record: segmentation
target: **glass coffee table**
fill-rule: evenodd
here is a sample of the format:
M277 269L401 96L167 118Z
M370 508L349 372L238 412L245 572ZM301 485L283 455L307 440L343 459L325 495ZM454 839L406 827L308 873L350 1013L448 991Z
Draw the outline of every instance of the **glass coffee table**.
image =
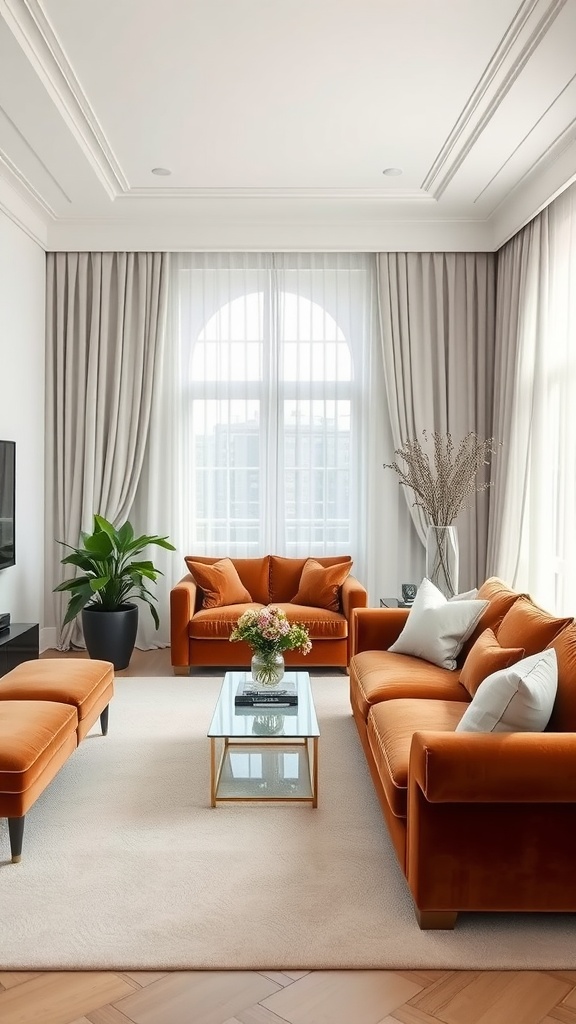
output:
M258 801L279 802L296 801L309 803L316 809L318 800L318 740L320 735L308 673L287 671L283 680L295 682L298 690L298 704L294 706L237 707L233 701L239 685L251 679L250 672L231 671L226 673L208 732L211 764L210 783L211 807L220 802L237 802Z

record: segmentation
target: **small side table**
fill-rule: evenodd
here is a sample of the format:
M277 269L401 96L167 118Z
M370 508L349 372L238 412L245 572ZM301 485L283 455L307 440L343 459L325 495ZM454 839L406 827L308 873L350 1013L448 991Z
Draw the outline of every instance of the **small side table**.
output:
M397 608L408 609L412 607L413 602L411 603L402 602L402 601L396 598L388 597L380 598L380 607L393 608Z
M8 629L0 633L0 676L4 675L23 662L39 658L39 625L35 623L12 623Z

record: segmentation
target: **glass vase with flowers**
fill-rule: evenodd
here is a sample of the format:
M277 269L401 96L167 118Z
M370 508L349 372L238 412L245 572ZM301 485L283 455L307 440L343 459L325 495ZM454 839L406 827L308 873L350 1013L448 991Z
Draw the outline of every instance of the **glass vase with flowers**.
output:
M284 674L284 660L283 653L288 650L298 650L304 655L308 654L312 646L307 628L299 623L290 623L282 610L274 606L268 606L259 610L251 609L243 613L238 620L230 636L230 642L245 641L254 652L251 664L251 676L258 685L269 686L277 686Z

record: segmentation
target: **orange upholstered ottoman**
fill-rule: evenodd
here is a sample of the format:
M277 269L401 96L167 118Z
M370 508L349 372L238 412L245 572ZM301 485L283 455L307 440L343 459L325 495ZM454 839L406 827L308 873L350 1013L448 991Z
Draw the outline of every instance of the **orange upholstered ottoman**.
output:
M113 665L109 662L87 659L58 659L54 658L23 662L0 679L0 701L11 700L30 700L51 701L71 705L77 711L77 733L78 743L83 739L98 717L100 717L102 732L106 736L108 725L108 705L113 695L114 673Z
M12 861L20 861L25 813L100 716L102 734L107 734L109 701L113 695L114 673L113 665L108 662L85 659L44 659L24 662L0 679L0 817L8 817Z
M8 817L12 862L18 862L21 856L25 814L75 749L77 745L77 713L73 706L52 701L9 700L0 702L0 817Z

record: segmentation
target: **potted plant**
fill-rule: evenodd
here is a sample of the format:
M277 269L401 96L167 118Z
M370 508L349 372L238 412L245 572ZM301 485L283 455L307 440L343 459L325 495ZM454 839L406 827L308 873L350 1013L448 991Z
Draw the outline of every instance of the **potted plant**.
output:
M58 585L54 591L66 592L71 595L63 624L70 622L81 612L84 637L89 654L93 658L112 661L116 670L127 667L135 644L138 622L138 607L133 602L134 598L145 601L149 607L157 629L159 625L158 613L153 603L157 599L146 586L147 581L155 582L161 573L151 561L137 558L148 545L154 544L169 550L176 550L166 537L147 535L135 537L132 525L127 521L118 529L103 517L95 514L92 534L81 532L81 544L78 548L60 541L71 553L62 558L62 565L72 565L81 570L81 574Z

